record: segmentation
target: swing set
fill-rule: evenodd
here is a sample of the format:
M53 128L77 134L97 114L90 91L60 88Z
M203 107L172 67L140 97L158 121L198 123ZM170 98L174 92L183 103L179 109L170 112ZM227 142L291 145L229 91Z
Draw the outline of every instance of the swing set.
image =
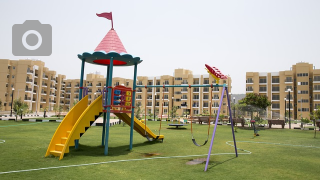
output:
M228 94L228 88L226 84L220 85L219 84L219 80L222 79L227 79L228 77L222 74L218 68L209 66L210 65L205 64L206 69L209 74L216 80L216 84L215 85L211 84L212 85L144 85L146 86L140 85L135 86L138 87L143 88L147 88L164 87L162 88L171 87L177 87L175 88L187 87L189 88L189 92L190 98L191 96L191 87L211 87L211 91L210 96L211 99L210 104L210 112L208 122L208 131L207 138L204 142L203 144L198 144L195 138L193 130L193 122L192 111L190 111L191 129L192 142L197 146L200 147L206 145L209 139L210 133L210 125L212 101L212 88L215 87L221 87L223 88L222 93L220 97L220 101L218 110L214 126L214 128L212 136L208 154L205 169L204 171L207 171L208 164L209 162L216 131L218 119L220 114L223 99L224 93ZM230 116L231 126L233 138L236 157L238 157L238 156L235 137L234 130L232 125L233 123L231 109L230 100L228 95L227 94L227 99ZM162 104L162 108L160 120L159 135L161 130L162 123L163 103ZM146 136L149 141L153 141L157 139L152 140L148 138L148 136L147 132L145 132ZM146 116L146 110L145 112L145 127L147 123ZM164 97L162 94L162 98L164 102ZM146 105L146 98L145 100L145 107ZM191 98L190 99L190 106L191 104ZM175 124L171 124L175 126L177 125Z

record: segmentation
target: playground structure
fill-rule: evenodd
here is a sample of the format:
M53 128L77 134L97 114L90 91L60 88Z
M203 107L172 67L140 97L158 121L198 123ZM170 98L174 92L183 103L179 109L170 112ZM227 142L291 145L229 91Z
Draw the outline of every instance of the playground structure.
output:
M130 142L129 149L132 150L133 142L133 129L150 141L159 140L163 141L164 136L160 134L161 124L162 118L160 124L159 135L155 135L147 126L146 121L143 123L134 117L136 89L138 87L164 87L162 88L171 87L201 87L223 87L222 94L220 98L220 102L210 146L205 169L206 172L210 156L217 126L218 118L220 113L224 92L228 93L228 88L226 84L221 85L217 84L205 85L149 85L145 86L141 85L136 85L137 73L137 65L142 62L139 57L135 57L127 53L112 25L112 27L97 47L94 52L85 52L77 56L81 60L80 91L79 102L71 109L60 124L53 136L46 152L46 157L50 155L59 156L59 160L63 159L65 153L69 153L69 146L75 146L76 150L79 146L79 139L100 115L103 113L103 120L102 141L101 145L104 146L104 154L108 155L109 126L110 120L110 113L114 114L130 126ZM88 90L83 87L84 66L86 62L97 65L107 66L106 86L101 95L88 106ZM133 89L121 85L112 87L113 66L134 66L133 85ZM224 75L216 68L206 65L207 71L211 75L216 79L218 84L220 79L224 79L228 77ZM204 144L198 145L192 133L192 118L191 119L191 130L193 143L198 146L202 146L206 144L209 138L210 122L209 120L208 137ZM96 14L100 17L104 17L112 21L112 13ZM233 126L231 126L236 156L238 157ZM230 102L229 95L227 98L231 122L233 125ZM212 106L212 102L210 102L210 109ZM192 111L189 115L192 117Z

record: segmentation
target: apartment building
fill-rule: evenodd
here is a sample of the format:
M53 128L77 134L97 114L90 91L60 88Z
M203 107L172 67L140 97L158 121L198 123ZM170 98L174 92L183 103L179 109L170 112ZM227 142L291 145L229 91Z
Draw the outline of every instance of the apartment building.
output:
M271 119L283 119L289 116L289 105L290 107L290 117L295 119L299 119L302 117L306 118L310 118L309 116L310 112L317 109L320 104L320 69L316 69L312 64L302 62L294 64L289 70L277 72L246 72L246 93L255 93L259 94L266 95L272 103L271 107L268 108L265 115ZM289 99L289 90L290 92L290 102Z
M56 72L50 70L44 66L44 62L37 60L16 60L0 59L0 98L3 103L2 111L11 111L11 106L12 100L20 98L26 102L27 102L31 111L36 112L43 108L47 108L52 110L54 105L56 104L56 95L57 87L61 87L61 83L66 76L61 75L59 76L60 80L57 82L56 76L57 78Z
M14 99L20 98L29 104L29 109L35 113L44 110L53 111L55 106L62 106L64 110L70 110L78 100L80 95L80 79L66 79L65 75L58 74L45 66L44 62L37 60L14 60L2 59L0 62L0 98L3 103L3 107L2 111L11 111L12 94ZM172 87L159 87L155 88L137 88L136 95L136 102L140 104L141 108L149 114L157 111L159 115L162 113L167 117L173 106L178 106L177 114L180 116L187 114L191 110L193 115L200 114L209 111L210 102L212 101L212 113L217 113L222 88L212 88L212 100L210 100L210 87L194 87L190 88ZM137 76L137 85L191 85L216 84L216 80L207 74L199 75L194 75L191 70L181 69L175 69L173 76L167 75L157 77ZM87 74L85 80L83 80L83 85L88 93L89 104L96 98L101 95L106 84L106 79L103 75L97 74ZM113 86L123 85L133 88L133 80L119 77L113 77ZM226 115L228 111L226 95L224 95L221 113ZM229 92L231 92L231 77L226 80L221 80L220 84L227 84L229 88Z

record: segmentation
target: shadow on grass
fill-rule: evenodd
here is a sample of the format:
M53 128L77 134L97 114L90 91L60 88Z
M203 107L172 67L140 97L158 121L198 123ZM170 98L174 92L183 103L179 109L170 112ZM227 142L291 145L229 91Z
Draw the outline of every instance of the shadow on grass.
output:
M174 127L169 127L165 129L172 130L187 130L187 128L183 127L176 128Z
M233 157L231 158L230 158L224 161L220 162L209 161L208 168L209 170L217 166L232 160L236 158L237 157Z
M97 156L95 157L101 156L105 156L104 153L104 149L105 147L100 145L98 146L91 146L80 144L78 149L73 148L75 147L70 147L70 152L67 154L65 154L66 158L70 153L70 155L83 156ZM129 149L129 143L128 145L124 145L115 147L110 147L109 145L108 152L108 156L115 156L126 155L130 153L131 152ZM144 146L152 145L156 143L161 143L158 141L151 141L153 142L146 141L146 142L135 144L133 144L133 148L137 147Z

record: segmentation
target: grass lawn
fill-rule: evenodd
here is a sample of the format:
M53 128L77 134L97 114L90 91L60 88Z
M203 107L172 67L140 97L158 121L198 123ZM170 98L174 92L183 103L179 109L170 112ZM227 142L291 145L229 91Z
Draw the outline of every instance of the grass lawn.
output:
M70 148L70 153L66 154L63 160L59 161L56 157L44 157L48 145L59 123L53 122L26 122L0 121L0 179L124 179L254 179L320 179L318 170L320 166L319 156L320 146L320 132L314 139L314 131L279 129L268 129L259 131L260 136L253 137L253 130L238 128L236 135L239 157L235 158L233 147L225 143L232 140L231 127L226 125L218 126L215 139L209 164L208 171L204 172L205 164L189 165L185 163L198 158L205 158L209 148L213 127L211 125L209 141L204 147L198 147L192 144L189 124L186 129L168 129L166 123L162 122L161 134L165 136L164 142L149 142L134 131L134 141L133 150L129 152L129 136L130 130L129 126L117 125L110 127L109 148L109 155L104 157L104 149L101 145L102 127L92 127L81 137L79 149ZM194 135L198 143L202 144L207 138L207 125L194 125ZM147 125L157 134L159 129L159 122L152 122L148 121ZM203 156L191 156L193 155L205 155ZM11 171L17 172L4 173ZM58 167L47 169L49 167Z

